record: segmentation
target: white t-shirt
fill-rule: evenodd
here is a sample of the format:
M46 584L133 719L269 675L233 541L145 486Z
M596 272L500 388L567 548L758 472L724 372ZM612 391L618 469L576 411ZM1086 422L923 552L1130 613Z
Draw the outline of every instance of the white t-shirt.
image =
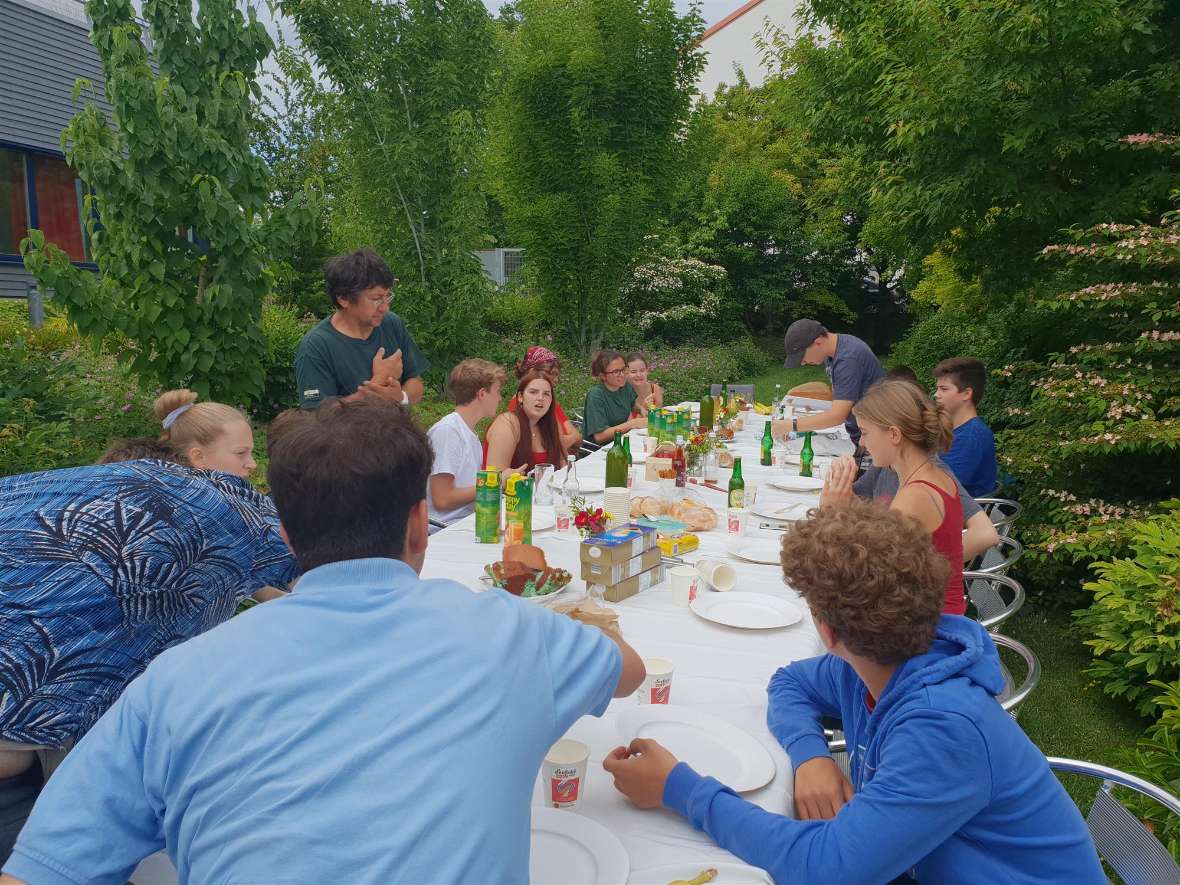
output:
M451 412L433 425L427 433L434 451L434 460L430 476L445 474L453 475L455 487L470 487L475 485L477 471L481 468L483 457L482 445L478 437L457 412ZM474 502L452 510L439 512L432 499L428 488L428 499L429 515L432 520L447 524L457 521L474 512Z

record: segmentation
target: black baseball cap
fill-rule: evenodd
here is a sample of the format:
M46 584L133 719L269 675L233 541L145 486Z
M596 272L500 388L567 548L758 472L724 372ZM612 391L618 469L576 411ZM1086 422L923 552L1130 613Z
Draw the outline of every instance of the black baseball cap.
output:
M827 334L825 327L815 319L800 319L791 324L785 335L784 344L786 355L784 366L788 368L796 368L800 366L805 351L817 338Z

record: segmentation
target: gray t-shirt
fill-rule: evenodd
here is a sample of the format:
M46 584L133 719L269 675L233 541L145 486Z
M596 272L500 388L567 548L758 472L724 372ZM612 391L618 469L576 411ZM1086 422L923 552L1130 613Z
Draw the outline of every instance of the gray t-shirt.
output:
M853 491L857 496L868 499L891 501L898 491L900 483L898 475L891 469L873 466L867 469L861 477L854 482ZM977 513L981 512L982 508L955 477L955 481L962 507L964 524ZM935 464L951 473L937 458Z
M854 404L860 400L872 385L883 377L885 373L878 359L865 342L851 334L839 333L835 356L825 361L825 367L831 383L833 400L847 400ZM855 417L850 413L844 422L853 444L859 444L860 432Z

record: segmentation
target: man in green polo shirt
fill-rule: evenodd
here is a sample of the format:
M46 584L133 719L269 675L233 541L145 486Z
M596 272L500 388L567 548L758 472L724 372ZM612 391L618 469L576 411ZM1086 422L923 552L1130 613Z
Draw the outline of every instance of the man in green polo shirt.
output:
M401 318L389 310L391 290L396 281L387 265L372 249L362 249L329 260L325 267L326 289L336 311L307 332L296 350L295 371L300 406L315 410L325 399L335 396L350 399L366 396L376 396L406 405L419 401L425 392L421 376L430 366L417 347Z

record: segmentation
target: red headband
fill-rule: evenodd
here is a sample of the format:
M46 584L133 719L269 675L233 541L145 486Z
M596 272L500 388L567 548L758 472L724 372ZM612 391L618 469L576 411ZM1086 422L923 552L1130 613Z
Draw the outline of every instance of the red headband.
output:
M527 369L534 366L550 362L557 362L558 358L556 354L550 350L542 346L532 346L526 352L524 363L524 368Z

